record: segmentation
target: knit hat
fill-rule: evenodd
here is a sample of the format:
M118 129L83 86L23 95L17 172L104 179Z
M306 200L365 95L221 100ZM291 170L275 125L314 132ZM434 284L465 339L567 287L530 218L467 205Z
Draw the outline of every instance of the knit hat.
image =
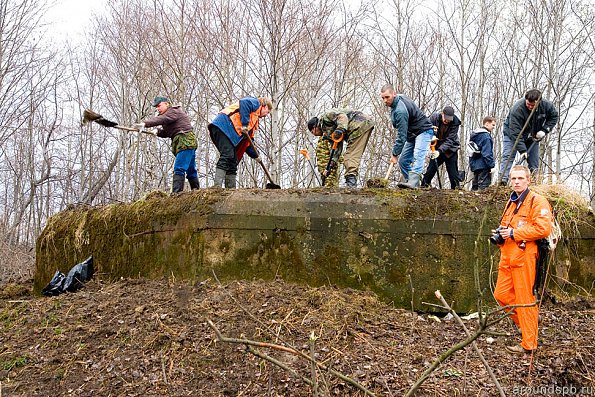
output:
M311 131L316 127L317 127L319 121L318 117L312 117L308 122L308 127L309 131Z

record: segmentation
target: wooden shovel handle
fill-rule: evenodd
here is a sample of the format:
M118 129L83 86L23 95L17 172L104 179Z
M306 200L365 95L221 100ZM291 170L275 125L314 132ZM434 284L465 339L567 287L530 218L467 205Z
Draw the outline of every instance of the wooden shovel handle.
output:
M390 163L388 170L384 179L388 179L391 173L395 163L391 162Z

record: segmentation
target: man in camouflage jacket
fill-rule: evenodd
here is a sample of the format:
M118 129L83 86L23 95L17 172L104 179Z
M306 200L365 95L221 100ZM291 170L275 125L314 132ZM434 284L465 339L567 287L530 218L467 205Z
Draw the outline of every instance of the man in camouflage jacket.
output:
M196 167L195 154L197 146L197 142L188 115L178 106L171 106L170 100L166 97L160 96L156 96L152 104L157 109L158 115L146 119L141 123L136 125L141 129L148 127L161 126L156 136L164 138L170 138L172 151L175 157L172 193L182 192L184 188L184 175L187 179L192 190L199 188L199 182Z
M358 111L334 108L329 110L321 115L310 119L308 123L308 128L313 135L322 137L332 147L333 141L338 141L340 145L347 144L344 156L345 182L347 187L354 188L357 186L357 177L362 156L370 136L374 128L374 124L369 117ZM338 164L338 153L335 160Z
M320 137L316 149L316 161L318 170L321 175L323 174L330 159L330 152L332 147L332 143ZM338 165L343 162L343 156L340 156L338 162L333 165L322 186L329 187L338 187L339 183L338 176Z

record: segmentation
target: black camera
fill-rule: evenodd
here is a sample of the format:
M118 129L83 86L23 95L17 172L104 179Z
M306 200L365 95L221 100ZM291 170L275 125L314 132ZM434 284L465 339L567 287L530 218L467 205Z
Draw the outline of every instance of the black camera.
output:
M505 241L503 237L499 234L501 227L499 226L495 231L495 232L491 237L490 235L489 241L493 244L497 245L501 245L505 243Z

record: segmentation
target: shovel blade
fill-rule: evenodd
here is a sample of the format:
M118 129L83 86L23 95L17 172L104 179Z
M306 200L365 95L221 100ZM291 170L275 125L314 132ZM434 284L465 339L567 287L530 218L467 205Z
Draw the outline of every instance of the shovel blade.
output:
M118 125L118 123L108 120L99 114L89 109L85 109L83 113L83 119L81 125L85 125L90 122L94 122L100 125L107 127L114 127Z
M273 183L272 182L268 182L266 185L266 189L281 189L281 186Z

